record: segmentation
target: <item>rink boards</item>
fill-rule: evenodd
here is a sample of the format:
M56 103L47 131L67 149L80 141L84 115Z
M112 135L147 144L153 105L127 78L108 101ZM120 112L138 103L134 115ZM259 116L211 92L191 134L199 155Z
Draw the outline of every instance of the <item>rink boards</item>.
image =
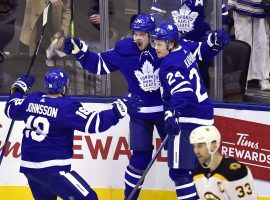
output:
M225 155L234 157L246 164L250 167L256 179L255 184L258 196L267 198L259 198L262 199L270 199L270 145L269 141L270 129L270 122L269 117L270 107L258 106L245 106L233 104L215 104L215 123L221 131L223 142L220 151ZM116 200L123 199L124 177L124 171L131 153L128 149L128 126L129 118L127 115L121 122L104 133L88 135L76 131L74 141L74 150L73 169L77 171L97 192L100 200ZM0 199L14 200L17 199L32 199L30 191L27 186L27 182L24 176L19 173L20 157L20 149L22 134L22 130L24 126L24 122L15 122L8 147L8 153L0 167ZM176 199L174 192L174 186L168 176L168 170L166 162L166 151L162 152L148 174L144 183L144 190L141 196L140 200L159 199L165 200ZM2 147L11 121L3 115L5 101L0 101L0 149ZM91 103L85 102L84 105L91 110L99 110L106 109L111 106L107 103ZM155 137L154 141L155 149L159 147L161 140ZM157 135L155 130L155 136Z

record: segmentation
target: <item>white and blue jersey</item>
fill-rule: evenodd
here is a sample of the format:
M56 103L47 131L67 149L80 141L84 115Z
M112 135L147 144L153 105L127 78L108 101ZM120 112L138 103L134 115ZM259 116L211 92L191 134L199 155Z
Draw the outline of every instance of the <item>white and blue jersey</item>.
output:
M245 0L229 0L228 3L228 9L231 9L237 12L238 13L256 18L266 18L267 16L265 10L264 11L262 0L255 0L251 1Z
M138 95L143 99L143 104L137 113L130 113L131 117L143 119L152 119L162 117L163 119L163 102L160 95L160 89L159 72L160 60L157 56L155 49L150 46L144 51L139 50L136 43L129 37L118 42L113 49L97 54L91 51L83 52L83 55L75 55L80 62L83 68L95 74L107 74L115 71L120 70L128 83L128 91L134 95ZM180 39L180 42L192 49L194 57L199 60L209 60L219 52L218 50L211 49L206 42L193 42Z
M200 75L196 60L195 58L188 48L183 46L180 46L165 57L162 61L160 67L160 78L162 89L162 97L164 101L165 109L173 108L177 112L181 114L179 120L182 125L181 127L186 128L191 124L206 125L212 125L214 121L213 118L213 106L209 98L206 90Z
M8 117L14 120L23 120L25 123L25 127L23 131L22 150L22 160L20 170L23 173L52 173L62 171L69 171L71 166L71 161L73 154L73 144L74 130L81 131L87 133L94 133L106 131L108 129L119 122L119 119L112 109L99 112L91 112L82 107L81 103L75 101L68 97L48 98L45 93L37 92L29 94L24 100L23 95L19 92L15 92L9 99L6 104L5 113Z

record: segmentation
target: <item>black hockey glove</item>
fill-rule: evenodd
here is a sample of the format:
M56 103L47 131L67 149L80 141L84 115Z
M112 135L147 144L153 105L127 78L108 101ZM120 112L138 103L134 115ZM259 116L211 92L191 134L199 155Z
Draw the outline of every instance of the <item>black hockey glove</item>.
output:
M64 43L64 52L67 54L72 54L76 56L76 58L80 59L88 49L88 47L84 41L80 40L79 39L74 37L75 38L66 37Z
M172 135L179 135L181 131L181 126L179 122L178 121L179 116L180 118L180 114L177 114L173 112L175 111L171 111L167 110L165 113L165 132L166 130L167 134Z
M14 82L15 83L11 86L10 93L11 94L15 93L13 92L19 91L24 94L25 92L31 88L35 81L35 78L33 76L29 75L30 76L22 75Z
M218 29L208 35L208 37L207 41L208 45L214 49L221 50L222 50L224 46L228 45L230 41L230 39L228 35L225 31L221 29Z

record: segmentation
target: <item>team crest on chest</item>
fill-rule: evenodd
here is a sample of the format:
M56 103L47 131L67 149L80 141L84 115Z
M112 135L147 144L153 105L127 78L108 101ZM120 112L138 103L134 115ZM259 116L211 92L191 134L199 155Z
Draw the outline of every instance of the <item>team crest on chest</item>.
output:
M177 27L179 31L183 33L192 31L193 29L194 31L194 23L198 16L199 15L198 12L192 12L190 8L186 5L184 5L179 9L179 13L177 10L175 10L171 12L174 22Z
M139 82L140 88L144 91L149 91L151 92L159 89L160 85L159 76L159 69L154 70L154 67L147 59L142 66L142 71L137 70L135 71L135 75L137 78Z

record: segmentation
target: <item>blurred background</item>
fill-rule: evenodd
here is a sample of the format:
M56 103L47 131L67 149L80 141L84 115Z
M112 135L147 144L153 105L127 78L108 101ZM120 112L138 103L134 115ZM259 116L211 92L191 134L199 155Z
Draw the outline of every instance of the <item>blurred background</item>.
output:
M36 83L31 91L43 90L43 78L48 69L52 67L59 67L67 71L70 77L70 94L77 96L98 96L105 97L122 95L127 92L127 84L120 72L115 72L109 75L103 76L94 75L81 68L79 63L75 61L73 57L64 55L62 51L64 37L70 36L74 36L86 41L92 51L99 52L113 48L115 43L122 38L127 37L132 37L129 28L132 17L139 13L152 13L155 1L151 0L82 0L78 1L68 0L62 0L62 6L50 6L48 16L48 20L34 66L31 70L31 74L36 78ZM250 57L252 48L248 43L239 41L235 36L233 9L227 5L227 1L217 0L208 0L204 1L204 20L210 27L212 31L218 28L224 28L228 33L232 40L222 53L210 62L206 64L207 71L202 72L209 76L209 80L207 80L208 90L212 100L224 102L249 102L263 104L270 102L270 94L269 90L263 90L258 79L252 79L247 81ZM0 74L0 92L1 96L7 96L11 85L19 75L26 74L37 42L40 38L42 26L42 12L50 0L37 0L33 1L29 0L11 0L0 3L0 31L1 45L0 49L1 53ZM225 10L221 8L223 3L228 14L225 23L222 14ZM95 16L99 14L100 20L99 22ZM53 47L57 46L57 52ZM265 19L269 18L266 14ZM8 5L4 4L8 1Z

